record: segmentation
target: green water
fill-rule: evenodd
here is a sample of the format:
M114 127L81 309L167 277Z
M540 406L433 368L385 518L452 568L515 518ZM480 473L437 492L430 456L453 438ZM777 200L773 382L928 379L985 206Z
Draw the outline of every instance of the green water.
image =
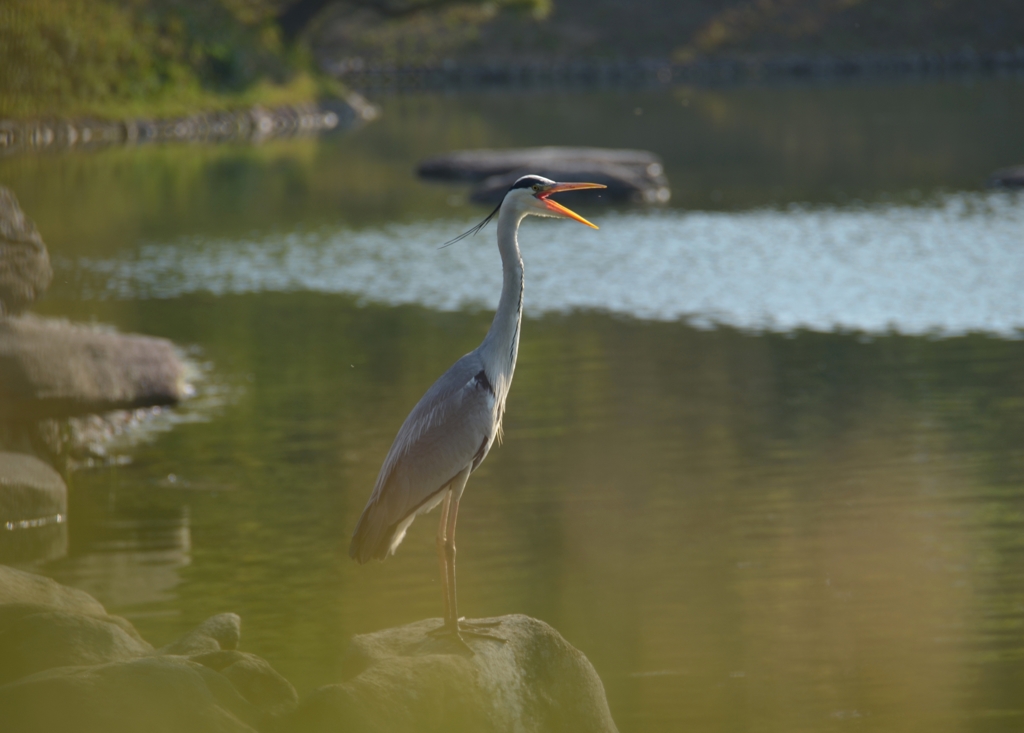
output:
M650 321L611 308L537 313L527 318L501 444L472 477L459 515L459 609L471 617L521 612L546 620L589 657L604 681L613 715L622 731L999 731L1020 728L1024 712L1024 340L989 333L904 335L899 322L883 333L695 327L685 320ZM70 555L33 569L90 591L159 646L216 612L235 611L243 617L242 649L263 655L303 693L334 680L350 635L440 615L433 514L416 521L395 558L361 567L347 558L347 541L395 432L424 389L460 355L477 346L491 320L485 306L450 310L377 302L366 294L261 286L249 292L182 291L161 297L112 295L89 262L139 263L153 244L189 247L198 241L282 238L308 232L385 230L392 223L440 222L457 233L478 212L461 202L460 190L417 182L411 172L418 157L456 147L567 143L646 147L663 155L677 208L733 212L805 202L842 211L850 200L926 202L946 192L975 191L991 169L1023 160L1024 86L1008 80L969 84L556 95L387 97L378 123L338 137L247 147L175 147L0 159L0 181L13 189L44 235L56 264L57 282L37 311L171 338L202 366L198 398L176 411L189 419L127 451L131 463L79 470L71 477ZM524 244L530 299L531 250ZM594 207L587 218L616 217Z

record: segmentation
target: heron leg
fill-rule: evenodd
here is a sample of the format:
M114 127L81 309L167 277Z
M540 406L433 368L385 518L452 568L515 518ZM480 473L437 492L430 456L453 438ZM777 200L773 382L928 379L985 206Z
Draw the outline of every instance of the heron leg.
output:
M445 546L447 521L452 493L451 489L447 488L441 507L440 518L436 540L436 544L439 567L439 573L443 599L445 627L449 622L449 617L453 615L450 610L448 587L448 565L445 550Z
M455 563L456 551L454 538L460 500L465 488L471 470L468 466L452 483L452 491L451 504L448 510L445 549L449 567L449 609L453 620L449 623L446 618L446 628L457 635L487 638L505 643L505 639L490 633L475 630L475 628L485 628L500 625L500 622L468 621L458 616L456 590L456 567Z
M469 476L471 468L467 466L456 477L452 482L450 492L450 501L446 518L444 552L448 569L447 586L448 597L447 606L448 614L444 623L449 630L458 633L458 620L455 557L456 559L455 532L459 504Z

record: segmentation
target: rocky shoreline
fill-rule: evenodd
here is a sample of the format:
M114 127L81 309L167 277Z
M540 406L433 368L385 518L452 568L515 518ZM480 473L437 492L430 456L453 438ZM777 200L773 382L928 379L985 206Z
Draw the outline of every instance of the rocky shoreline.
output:
M534 731L538 733L616 733L602 682L588 659L545 622L516 614L491 620L503 641L470 638L462 645L432 634L442 622L434 618L354 637L340 663L340 679L300 698L294 687L262 657L240 650L241 620L235 613L217 613L177 640L158 648L146 641L128 620L108 613L102 604L81 590L61 585L48 578L0 565L0 716L8 733L154 731L170 733L325 733L342 730L382 733Z
M349 94L345 99L331 100L304 105L291 105L269 109L259 106L241 110L202 113L170 119L135 119L118 121L91 119L75 119L0 120L0 156L27 151L89 149L115 145L133 145L182 142L236 142L259 143L270 139L313 135L353 127L376 118L378 110L358 94Z
M148 407L175 405L190 394L185 365L175 346L166 339L136 334L123 334L92 324L78 324L24 313L46 290L52 278L48 251L34 223L21 208L13 192L0 185L0 562L23 562L61 557L67 551L68 475L73 454L82 451L81 438L97 434L95 422L115 433L116 426Z
M392 89L431 89L505 87L590 87L653 86L675 84L715 85L804 80L815 81L1024 73L1024 46L1010 50L977 52L969 49L951 52L927 52L867 53L840 55L743 56L699 59L685 63L673 62L667 59L503 62L447 61L434 65L406 66L373 63L358 59L323 62L324 69L352 88L363 90Z

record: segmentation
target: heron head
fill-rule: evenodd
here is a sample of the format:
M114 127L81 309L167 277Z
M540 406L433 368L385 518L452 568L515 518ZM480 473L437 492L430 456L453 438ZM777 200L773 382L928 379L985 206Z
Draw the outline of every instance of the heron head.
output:
M596 229L598 227L564 206L549 198L553 194L565 191L584 189L602 189L607 187L602 184L578 182L559 183L537 175L527 175L518 179L506 195L502 205L511 203L527 214L558 218L569 218Z
M481 222L462 234L441 246L447 247L467 237L475 234L485 227L504 206L511 206L524 215L529 214L548 217L573 219L595 229L598 227L562 205L548 198L553 194L563 191L583 189L602 189L607 187L603 184L573 182L559 183L537 175L529 175L519 178L506 194L501 203Z

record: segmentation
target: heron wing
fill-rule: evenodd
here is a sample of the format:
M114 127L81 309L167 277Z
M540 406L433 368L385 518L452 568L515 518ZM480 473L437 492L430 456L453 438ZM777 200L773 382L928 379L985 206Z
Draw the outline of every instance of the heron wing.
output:
M382 559L398 544L393 541L398 532L404 533L413 516L434 506L443 495L442 491L464 467L478 465L493 441L496 410L494 390L487 378L481 361L475 352L463 357L435 382L411 412L400 429L383 464L373 492L359 520L350 547L350 555L363 563L372 556Z

